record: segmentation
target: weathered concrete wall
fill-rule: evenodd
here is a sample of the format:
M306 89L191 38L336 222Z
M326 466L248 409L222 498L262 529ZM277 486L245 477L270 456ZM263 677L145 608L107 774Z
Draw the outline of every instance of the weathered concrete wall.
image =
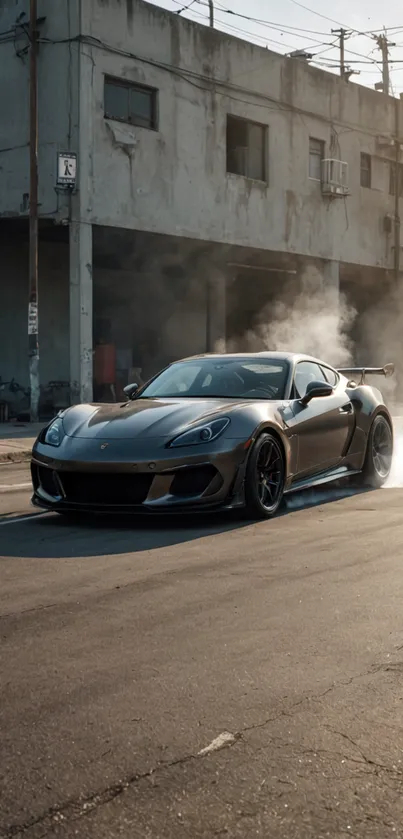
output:
M42 216L48 215L55 220L66 216L68 204L64 196L56 193L57 152L77 148L77 93L78 44L58 43L75 36L79 30L77 0L38 0L38 16L47 18L37 27L41 41L38 51L38 127L39 209ZM29 18L29 0L3 0L0 4L0 33L14 29L9 38L3 38L0 43L0 184L0 217L29 215L29 41L26 29ZM24 26L15 27L19 17Z
M78 0L38 0L38 13L47 17L40 30L46 41L39 50L40 211L56 219L69 217L68 200L55 192L56 152L70 147L79 152L80 175L76 217L85 222L209 240L383 267L393 265L393 236L384 232L384 216L394 211L393 197L389 196L389 165L386 151L377 145L377 136L394 132L394 100L306 65L189 21L138 0L86 0L80 5ZM28 170L28 55L17 56L13 42L0 44L3 71L0 80L0 151L0 162L4 187L0 191L0 215L27 213ZM226 118L230 113L268 125L269 184L264 184L226 173ZM104 119L103 89L105 73L157 87L159 116L157 132ZM327 154L348 161L351 197L330 202L322 196L320 184L308 178L308 136L324 140ZM28 11L28 0L4 0L0 7L1 31L14 24L20 11ZM373 155L372 190L360 187L360 151ZM52 43L80 33L85 42ZM80 118L79 89L86 100ZM18 45L27 47L27 38L19 33Z
M392 264L392 238L383 231L384 214L393 211L393 199L389 194L389 164L385 151L378 148L377 135L394 133L394 100L311 67L193 23L138 0L92 0L86 4L84 30L98 40L84 49L91 53L94 109L91 135L93 188L88 218L97 223L248 245L256 247L384 267ZM226 119L228 112L269 126L269 181L267 185L226 173ZM104 118L103 99L104 73L139 82L158 88L159 120L158 131L128 126ZM330 202L322 196L320 184L308 178L308 152L310 135L326 142L326 155L348 161L351 196ZM372 190L360 187L360 151L373 155Z

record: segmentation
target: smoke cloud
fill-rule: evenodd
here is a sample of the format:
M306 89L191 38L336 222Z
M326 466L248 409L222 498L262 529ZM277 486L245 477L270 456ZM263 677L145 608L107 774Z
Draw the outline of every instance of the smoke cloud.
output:
M336 297L333 288L326 288L318 271L311 269L302 276L300 291L296 296L291 290L273 304L268 304L262 311L258 322L254 328L246 331L241 340L229 341L227 347L231 351L288 351L305 353L321 359L336 367L349 364L353 357L353 343L349 335L357 313L343 295Z

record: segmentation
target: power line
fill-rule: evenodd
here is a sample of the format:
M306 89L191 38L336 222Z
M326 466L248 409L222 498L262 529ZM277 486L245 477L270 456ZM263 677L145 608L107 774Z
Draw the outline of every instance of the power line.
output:
M217 2L217 6L220 12L224 12L231 15L262 25L284 29L294 30L314 34L323 35L325 38L328 33L320 31L307 29L301 27L297 27L287 24L283 25L275 22L243 14L224 7L221 3ZM338 21L313 10L304 5L297 0L289 0L309 12L318 16L327 21L338 25L349 30L356 35L366 37L370 37L375 34L383 32L384 28L364 31L358 30L352 27L347 27ZM391 27L386 27L388 31L403 30L402 25ZM195 0L200 5L207 6L206 0Z
M228 28L261 40L265 43L269 43L294 50L295 46L270 38L266 38L236 26L228 24L219 18L216 18L218 23L224 24ZM345 47L345 54L355 56L362 59L362 62L353 61L349 59L349 64L357 64L364 63L373 64L378 70L378 62L374 59L370 59L368 55L361 54ZM316 44L326 47L322 52L317 54L312 60L316 63L315 59L318 55L322 55L329 51L337 47L337 41L330 43L316 41L306 46L304 51L314 48ZM232 13L238 17L259 21L257 19L248 18L248 16L236 13ZM202 15L193 10L193 14L200 18L204 19L204 15ZM287 31L284 27L285 34L290 34L296 37L303 37ZM208 5L202 0L196 0L201 5ZM176 3L179 4L179 0L171 0ZM264 22L266 26L270 26L269 22ZM327 62L324 66L331 67ZM219 11L224 11L221 7Z
M266 45L269 43L294 50L295 46L266 36L257 34L236 26L235 24L230 24L220 18L216 17L216 21L226 27L227 30L231 30L248 36L261 41ZM305 49L311 49L317 45L324 46L324 42L315 40L314 43L307 45ZM306 41L305 36L296 34L296 33L280 29L281 32L301 38ZM205 16L192 9L192 14L204 20L205 20ZM179 0L171 0L175 3L179 4ZM332 45L326 44L330 47ZM202 5L207 5L203 3Z
M355 33L359 35L368 35L369 33L359 31L353 27L344 25L339 21L331 18L306 6L297 0L288 0L295 5L303 9L308 12L337 25L338 26L348 29Z
M176 12L176 14L180 15L183 11L185 11L189 10L196 1L197 0L190 0L189 4L184 6L181 9Z
M290 26L273 23L255 18L220 7L218 7L219 12L225 13L260 25L286 34L305 39L305 35L311 33L321 35L324 37L328 37L328 33L317 32L313 30L308 30ZM246 32L254 37L259 37L264 38L264 36L260 36L240 28L239 31ZM207 6L207 3L202 0L196 0L200 6ZM322 46L323 41L317 41L312 38L310 40ZM231 26L224 21L218 21L228 26ZM172 0L172 2L178 3L180 0ZM192 14L198 14L194 10ZM304 35L297 34L301 32L304 33Z
M293 30L304 33L322 35L326 37L327 33L315 30L306 29L301 27L296 27L288 24L284 25L274 22L244 14L224 7L220 5L216 6L220 12L234 16L261 25L284 30ZM195 0L200 5L205 6L209 5L203 0ZM172 1L176 3L176 0Z

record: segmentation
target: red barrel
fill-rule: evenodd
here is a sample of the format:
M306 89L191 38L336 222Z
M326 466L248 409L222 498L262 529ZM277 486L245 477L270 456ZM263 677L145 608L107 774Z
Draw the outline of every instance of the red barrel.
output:
M94 380L97 385L108 385L115 384L116 378L116 348L114 344L100 344L95 347L94 362Z

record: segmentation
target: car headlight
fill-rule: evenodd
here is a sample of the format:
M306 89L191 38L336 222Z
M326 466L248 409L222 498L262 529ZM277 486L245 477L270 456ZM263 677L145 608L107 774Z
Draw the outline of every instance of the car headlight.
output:
M182 433L172 440L169 444L170 447L181 447L193 445L197 445L210 442L217 439L224 431L228 426L230 422L230 418L220 418L206 423L206 424L198 426Z
M49 426L46 431L43 440L44 444L50 445L56 447L60 446L65 435L65 432L63 427L63 423L61 418L56 418Z

